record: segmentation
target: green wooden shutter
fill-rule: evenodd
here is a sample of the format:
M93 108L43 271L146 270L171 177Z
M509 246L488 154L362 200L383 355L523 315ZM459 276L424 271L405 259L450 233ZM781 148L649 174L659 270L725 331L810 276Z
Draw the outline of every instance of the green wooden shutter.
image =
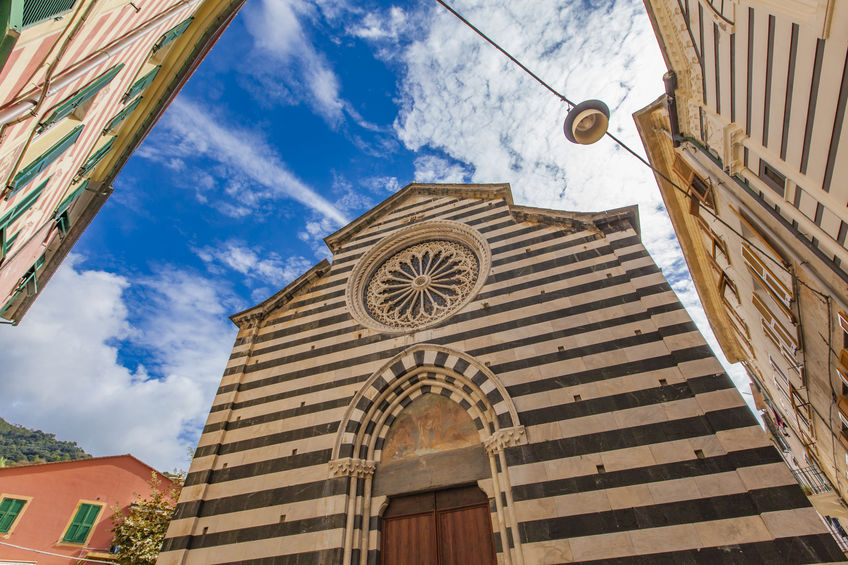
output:
M157 41L152 48L152 52L155 53L171 43L181 35L189 26L192 23L193 17L189 17L164 33Z
M62 540L69 543L85 543L91 529L101 509L100 506L82 503L79 508Z
M7 533L10 529L12 524L25 504L25 500L9 498L4 498L0 504L0 533Z
M11 224L22 215L35 203L46 186L49 180L49 177L37 187L28 193L13 207L5 214L0 219L0 228L4 228Z
M110 152L115 141L116 137L111 137L108 141L90 156L78 171L77 176L83 176L89 172Z
M28 296L33 296L38 293L37 278L38 271L43 267L45 260L45 255L41 255L36 261L22 276L19 280L16 289L16 296L25 289Z
M31 181L57 159L71 146L77 141L82 132L84 125L79 125L50 148L44 153L17 174L10 185L13 191L20 189Z
M12 297L0 308L0 317L4 316L7 311L11 306L17 299L21 293L21 290L16 290Z
M71 10L75 4L75 0L24 0L23 5L22 27L28 27L56 17Z
M80 195L84 192L90 180L86 179L69 195L61 201L54 213L54 217L55 217L67 211Z
M70 230L70 226L69 209L72 205L86 189L89 182L86 178L72 193L62 200L55 211L53 216L57 227L63 236Z
M162 66L157 66L139 79L132 85L124 97L124 101L130 100L140 93L154 80L161 67Z
M144 97L140 96L136 98L111 119L104 128L103 132L104 134L109 133L116 129L135 109Z
M50 114L40 125L42 129L58 121L74 112L78 107L93 97L113 79L125 67L124 62L114 66L96 78L86 86L76 92L57 105Z
M5 258L7 256L20 232L19 231L9 237L6 236L7 232L7 228L3 227L0 230L0 266Z

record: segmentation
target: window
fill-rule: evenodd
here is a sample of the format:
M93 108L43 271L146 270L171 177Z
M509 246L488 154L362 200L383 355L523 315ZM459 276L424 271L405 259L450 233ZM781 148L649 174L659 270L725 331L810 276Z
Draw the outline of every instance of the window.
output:
M24 499L20 499L5 497L0 502L0 534L9 533L16 520L27 501Z
M144 97L139 96L112 118L104 128L103 133L105 134L112 133L135 109Z
M845 313L840 311L838 314L838 319L840 327L843 332L843 349L848 349L848 317Z
M157 66L136 81L127 92L124 97L125 102L130 100L143 91L155 78L161 67Z
M10 188L15 192L33 180L36 176L42 172L76 142L82 131L85 125L79 125L61 139L35 160L28 165L17 174L10 185Z
M764 301L756 293L752 297L753 304L762 316L763 327L767 330L766 335L782 350L787 351L789 355L793 355L798 347L797 341L789 330L787 330L777 317L773 314Z
M718 235L713 232L711 232L712 247L711 251L711 255L714 260L718 261L720 255L724 263L729 263L727 247L726 244Z
M95 95L111 81L123 68L125 64L121 63L113 67L96 78L86 86L70 96L56 106L46 119L40 123L40 130L43 130L65 117L74 113L80 110L84 111L88 107L86 103L93 99ZM76 118L83 118L80 114Z
M155 53L167 46L179 37L189 26L192 23L193 17L189 17L166 32L159 38L152 48L152 52Z
M713 267L721 270L731 263L730 262L727 245L720 235L714 232L704 219L700 215L697 219L698 226L706 237L704 243L712 260L711 263Z
M62 539L64 543L84 544L87 540L95 522L103 506L85 503L80 503L76 512Z
M841 396L848 396L848 372L838 367L837 368L837 373L839 374L841 382Z
M760 160L759 178L770 188L782 197L784 197L785 191L786 177L779 172L773 167L764 161Z
M71 10L75 4L75 0L23 0L22 28L24 28L55 18Z
M789 380L785 373L779 368L770 355L769 360L773 370L773 380L778 390L780 391L787 401L791 402L789 388L790 390L790 385Z
M715 202L713 190L710 182L701 178L696 174L695 174L690 185L690 189L689 193L694 197L692 200L692 206L695 210L693 213L697 214L698 202L715 211Z
M701 203L715 211L715 202L713 190L711 184L696 174L690 165L684 160L680 154L677 154L671 168L682 180L682 186L688 186L690 198L690 213L698 216Z
M79 197L86 189L89 181L88 178L59 204L54 212L53 216L56 226L59 230L62 236L66 235L70 228L70 221L69 214L70 208Z
M28 296L33 296L38 293L37 280L37 274L44 264L45 257L43 254L21 277L18 281L13 298L4 308L4 311L17 297L21 293L25 291Z
M845 414L848 413L848 400L844 397L840 397L837 402L838 414L841 424L841 431L843 439L848 439L848 416Z
M109 140L93 153L89 157L81 167L77 173L78 176L82 176L88 173L110 152L115 141L116 137L111 137Z
M775 300L780 308L791 318L791 305L793 297L791 290L778 279L770 268L765 265L747 244L743 242L742 247L742 255L745 265L754 277L772 296Z
M799 391L795 387L790 385L790 392L792 399L792 406L799 424L802 424L806 429L804 433L811 434L813 430L811 423L812 415L810 405L801 395Z
M720 292L724 300L728 302L728 305L735 306L740 304L739 294L735 283L724 273L722 273L720 278L719 287Z

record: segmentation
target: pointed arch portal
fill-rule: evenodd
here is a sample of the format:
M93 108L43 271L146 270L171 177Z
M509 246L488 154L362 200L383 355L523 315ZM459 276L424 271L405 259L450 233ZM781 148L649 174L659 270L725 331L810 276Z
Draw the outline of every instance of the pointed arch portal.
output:
M351 401L339 428L329 467L330 477L349 476L343 565L351 565L356 555L360 564L366 563L369 551L380 551L382 531L371 532L372 519L380 517L389 502L403 495L476 484L485 491L495 511L491 518L493 530L499 534L505 564L523 565L508 468L503 450L508 446L526 443L526 435L513 402L499 379L481 363L466 354L440 346L419 343L397 355L370 376Z

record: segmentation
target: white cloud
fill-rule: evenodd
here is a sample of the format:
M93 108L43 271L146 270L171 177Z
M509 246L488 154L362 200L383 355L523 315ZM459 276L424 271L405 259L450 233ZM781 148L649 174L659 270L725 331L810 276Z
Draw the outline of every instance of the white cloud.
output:
M638 203L644 244L669 280L676 281L674 288L715 351L720 353L702 310L652 174L643 164L607 138L589 147L567 143L561 129L568 107L444 9L426 7L415 19L430 24L390 58L402 65L401 89L402 107L394 126L405 147L422 154L415 162L416 181L510 182L516 203L546 208L595 211ZM541 77L575 102L590 98L602 98L612 110L610 131L641 153L642 148L631 114L663 93L662 77L665 68L643 4L635 0L599 4L592 10L584 3L565 3L554 0L523 2L464 0L457 10ZM379 56L393 37L386 27L394 16L384 13L377 28L373 18L364 17L359 37L371 38ZM739 384L747 381L738 367L729 370ZM430 156L432 150L450 159Z
M416 182L450 183L460 183L467 182L471 175L467 168L460 163L454 162L440 157L429 155L421 155L415 159L414 163L415 169L415 178Z
M298 0L263 0L245 10L244 19L247 28L253 39L256 51L250 59L251 73L257 77L266 94L274 95L280 83L294 83L301 87L285 91L283 95L307 102L330 124L336 126L343 120L345 104L341 98L339 80L327 60L315 47L301 24L301 19L314 17L315 7L312 3ZM304 97L294 94L304 90L310 94Z
M313 262L303 257L297 256L289 257L284 259L276 253L270 253L262 257L255 247L236 241L229 241L217 247L209 246L196 250L197 255L212 268L224 266L260 283L273 286L278 289L284 286L313 266Z
M397 178L392 176L376 176L374 177L368 177L360 180L360 184L373 193L383 197L385 197L387 193L392 194L398 191L401 187Z
M218 185L225 184L225 193L238 196L237 205L229 199L216 200L216 206L222 213L235 217L243 217L259 208L263 202L290 197L340 226L348 222L344 213L292 173L276 151L268 143L262 134L213 118L208 108L203 108L184 97L179 97L171 105L162 120L162 129L154 140L148 141L139 154L143 157L168 164L175 156L186 157L204 157L223 167L215 176L228 181L218 181ZM211 197L209 174L198 170L199 185L192 180L192 186L196 191L202 186L205 199ZM188 178L195 178L193 173Z
M386 41L398 41L400 35L407 31L409 27L409 21L407 15L402 8L393 5L388 11L388 15L379 15L373 12L365 14L358 25L353 26L350 32L354 36L369 40Z
M4 329L1 351L5 373L0 381L0 414L9 421L56 434L59 439L77 441L85 450L97 456L131 453L160 470L186 466L186 448L195 445L231 348L236 329L226 319L225 303L235 311L236 305L210 281L183 271L165 267L154 275L133 280L103 271L84 270L80 256L70 255L19 326ZM119 356L120 351L144 350L149 365L129 369Z

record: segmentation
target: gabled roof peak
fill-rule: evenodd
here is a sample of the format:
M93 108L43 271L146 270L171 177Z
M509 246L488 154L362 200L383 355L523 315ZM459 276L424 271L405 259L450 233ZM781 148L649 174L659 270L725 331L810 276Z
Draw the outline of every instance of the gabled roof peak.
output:
M509 205L513 204L512 192L509 183L485 184L446 184L424 183L410 183L382 202L324 239L331 252L335 253L341 245L357 233L371 224L405 199L414 195L453 196L459 198L504 199Z

